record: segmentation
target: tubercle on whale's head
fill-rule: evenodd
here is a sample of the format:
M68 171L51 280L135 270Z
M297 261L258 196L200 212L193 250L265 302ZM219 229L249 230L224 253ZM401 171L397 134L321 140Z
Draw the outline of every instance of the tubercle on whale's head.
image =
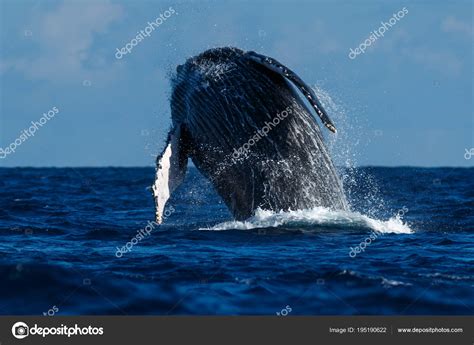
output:
M172 117L173 121L187 122L187 101L188 97L201 88L206 88L213 84L221 82L229 72L234 71L238 68L240 58L246 53L242 50L232 47L211 48L198 55L189 58L182 64L176 66L176 73L171 77L172 94L171 99L172 109Z
M236 60L246 53L242 50L234 47L219 47L210 49L209 49L198 55L188 60L187 62L191 62L195 64L206 64L210 62L219 63L224 63Z
M181 64L176 67L176 80L185 80L191 73L196 72L203 74L206 74L206 69L211 69L218 65L234 63L246 53L242 50L234 47L219 47L217 48L212 48L205 51L200 54L187 59L185 63Z

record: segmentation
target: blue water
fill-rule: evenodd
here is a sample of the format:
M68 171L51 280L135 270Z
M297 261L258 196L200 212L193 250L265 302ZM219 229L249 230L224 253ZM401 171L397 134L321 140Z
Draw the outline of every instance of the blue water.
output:
M148 168L54 169L0 168L0 314L7 314L130 314L283 314L474 314L474 169L364 168L349 172L348 192L353 212L344 213L318 209L278 213L260 212L247 222L232 222L229 212L206 180L191 167L184 184L170 200L165 222L121 254L117 249L125 246L154 217L154 204L148 187L153 183L154 171ZM352 258L349 252L364 241L371 242Z

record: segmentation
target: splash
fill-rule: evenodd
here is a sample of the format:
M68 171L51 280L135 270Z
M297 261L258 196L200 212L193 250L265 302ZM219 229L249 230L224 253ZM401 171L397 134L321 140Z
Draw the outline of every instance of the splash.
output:
M338 130L337 135L333 135L327 136L326 141L334 163L337 168L343 184L344 192L352 210L356 210L365 214L372 218L380 218L386 211L388 207L383 199L377 182L373 176L368 172L358 168L358 161L361 159L360 154L361 149L369 144L371 139L367 135L366 128L370 125L360 120L360 113L365 110L356 102L352 102L349 108L337 97L320 86L315 84L312 88L323 106L333 119Z
M246 230L262 228L276 228L280 227L289 228L303 228L312 231L327 228L337 228L342 230L353 229L364 229L368 231L374 231L382 233L411 234L414 231L397 215L385 221L372 218L357 212L343 211L336 211L321 207L316 207L312 209L304 210L272 212L272 211L258 209L255 215L247 220L243 221L229 221L221 223L209 228L202 228L199 230Z

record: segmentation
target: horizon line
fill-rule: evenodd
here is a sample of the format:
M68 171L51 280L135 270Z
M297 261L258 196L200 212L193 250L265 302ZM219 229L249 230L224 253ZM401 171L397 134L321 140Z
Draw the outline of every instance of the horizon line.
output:
M76 169L106 169L110 168L121 169L134 169L155 168L155 165L133 166L134 165L128 166L109 165L99 166L86 166L88 165L80 166L31 166L25 165L23 166L0 166L0 169L65 169L69 168ZM454 166L442 165L438 166L408 165L376 165L368 164L366 165L358 165L351 167L335 166L338 168L423 168L427 169L434 168L432 169L441 168L460 168L467 169L474 168L474 166ZM196 168L195 164L190 164L187 168Z

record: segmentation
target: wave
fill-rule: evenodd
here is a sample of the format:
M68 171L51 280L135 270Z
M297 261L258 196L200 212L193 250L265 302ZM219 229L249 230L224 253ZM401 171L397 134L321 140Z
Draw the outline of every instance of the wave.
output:
M200 228L199 230L219 231L220 230L246 230L262 228L274 228L283 227L288 228L301 227L306 228L310 226L313 230L315 226L319 228L365 229L383 233L409 234L414 232L402 219L399 214L385 221L371 218L358 212L344 211L336 211L321 207L316 207L312 209L289 211L282 211L276 212L265 210L257 209L256 214L252 217L244 221L228 221L220 223L209 228Z

